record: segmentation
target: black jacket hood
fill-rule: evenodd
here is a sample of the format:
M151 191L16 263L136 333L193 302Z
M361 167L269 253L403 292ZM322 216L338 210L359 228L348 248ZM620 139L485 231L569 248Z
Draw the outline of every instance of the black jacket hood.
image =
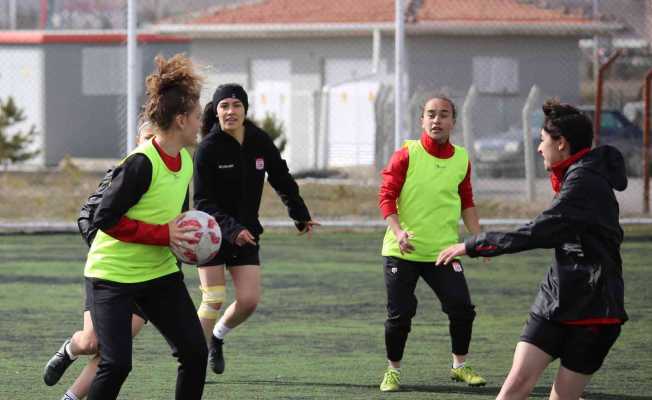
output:
M593 149L585 156L572 165L567 172L567 174L577 168L584 168L589 169L604 177L615 190L622 191L626 189L628 181L626 174L626 169L624 159L621 153L616 147L605 145Z

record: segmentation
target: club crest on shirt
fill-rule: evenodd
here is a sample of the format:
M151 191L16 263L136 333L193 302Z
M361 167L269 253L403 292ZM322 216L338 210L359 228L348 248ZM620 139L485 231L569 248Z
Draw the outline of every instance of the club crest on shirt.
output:
M462 266L460 262L456 260L453 260L451 263L451 265L454 271L457 272L463 272L463 270Z
M265 166L264 162L264 158L260 157L258 158L256 158L255 165L257 170L263 170Z

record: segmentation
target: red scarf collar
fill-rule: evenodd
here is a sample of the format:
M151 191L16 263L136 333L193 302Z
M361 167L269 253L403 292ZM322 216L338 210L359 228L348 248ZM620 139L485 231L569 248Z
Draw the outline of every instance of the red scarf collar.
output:
M566 159L558 162L551 166L550 178L553 191L556 193L560 192L564 175L570 166L580 159L585 155L592 149L588 148L584 148Z
M429 154L435 157L442 159L446 159L452 157L454 153L454 148L448 140L445 144L440 144L433 139L425 132L423 132L420 141L422 145Z
M152 140L154 146L158 152L167 168L174 172L178 172L181 168L181 155L180 153L175 156L171 156L165 153L154 137Z

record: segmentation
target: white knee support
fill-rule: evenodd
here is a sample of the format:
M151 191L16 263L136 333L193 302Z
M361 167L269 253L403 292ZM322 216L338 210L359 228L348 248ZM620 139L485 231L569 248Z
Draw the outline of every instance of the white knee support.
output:
M205 287L199 287L202 292L202 302L197 312L199 317L205 319L217 319L219 315L219 311L211 306L213 304L220 304L224 303L225 299L225 286L222 285L203 288Z

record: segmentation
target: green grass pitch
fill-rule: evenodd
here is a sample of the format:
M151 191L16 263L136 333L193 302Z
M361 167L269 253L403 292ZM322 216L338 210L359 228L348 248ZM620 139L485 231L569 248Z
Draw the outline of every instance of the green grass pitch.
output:
M458 399L494 399L510 366L513 350L542 276L549 265L552 251L536 251L496 258L486 264L481 261L464 259L465 271L478 314L471 343L470 364L488 380L487 387L474 389L449 381L450 348L447 321L436 298L422 281L418 287L419 308L403 361L402 393L381 394L377 388L385 368L383 326L385 311L385 296L379 248L383 232L349 233L321 231L309 241L292 233L270 232L262 238L263 299L254 317L227 337L225 348L227 367L225 375L208 374L203 398L210 399ZM76 235L28 236L0 236L0 399L59 399L85 362L83 358L74 363L58 385L49 388L42 383L42 367L65 338L82 326L82 270L87 249ZM586 392L586 399L651 399L652 353L652 269L649 262L652 251L652 241L628 240L623 247L627 307L630 319L602 369L594 377ZM133 370L123 387L120 398L133 400L172 399L177 366L164 340L149 324L135 341ZM531 398L546 398L558 364L553 362L538 384ZM200 298L196 269L185 266L186 282L196 304ZM233 297L228 285L227 297Z

